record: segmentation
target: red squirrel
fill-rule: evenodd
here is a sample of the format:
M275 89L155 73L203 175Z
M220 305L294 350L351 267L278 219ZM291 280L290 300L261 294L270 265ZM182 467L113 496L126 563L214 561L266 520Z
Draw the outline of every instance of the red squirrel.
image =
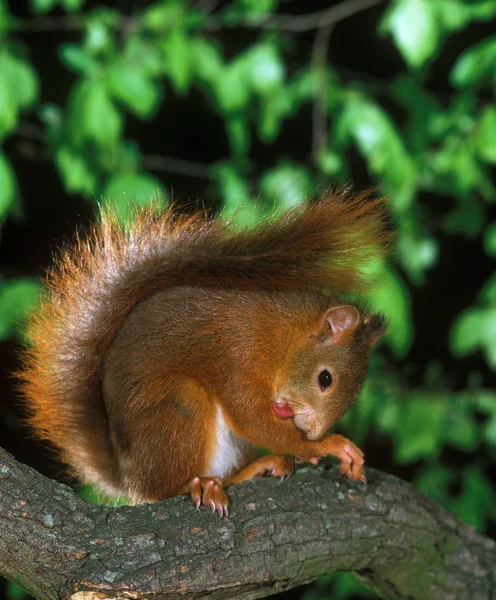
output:
M103 210L100 224L63 251L47 277L47 291L28 324L29 347L24 350L20 380L29 422L38 436L52 443L75 475L112 495L127 495L135 502L154 501L189 492L197 506L207 505L222 516L229 511L224 487L264 474L285 477L293 471L293 457L315 463L323 456L334 455L341 461L341 471L354 480L365 480L363 452L344 436L325 433L355 401L367 373L369 349L385 334L385 318L344 297L363 291L368 283L358 267L369 257L384 250L388 236L383 201L342 192L280 213L249 229L240 230L202 214L188 215L154 205L136 211L134 217L123 225L110 210ZM258 445L274 453L250 462Z

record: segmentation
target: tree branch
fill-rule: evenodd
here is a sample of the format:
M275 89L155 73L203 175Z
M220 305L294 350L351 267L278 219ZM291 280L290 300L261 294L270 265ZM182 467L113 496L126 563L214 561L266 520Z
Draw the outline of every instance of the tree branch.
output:
M266 16L262 15L256 20L250 20L231 24L236 27L270 29L275 29L297 33L330 26L380 3L385 0L346 0L325 10L301 15L269 14ZM71 15L39 17L35 19L18 19L12 23L11 28L18 33L28 33L33 32L40 33L64 30L68 31L81 30L84 26L84 14ZM139 31L142 26L135 17L121 17L117 26L120 31ZM210 31L216 31L232 26L215 15L207 17L204 29ZM205 0L204 4L199 2L196 8L200 8L207 16L216 6L217 2Z
M270 14L260 20L247 21L240 23L233 23L233 26L238 27L270 29L275 29L297 33L330 26L361 12L384 1L385 0L347 0L327 9L308 14L296 15ZM207 20L206 29L212 31L224 28L228 26L216 17L212 17Z
M379 591L384 598L435 599L490 598L491 590L496 589L496 543L484 538L407 484L395 478L369 469L369 485L351 483L339 476L337 469L326 467L305 467L284 483L270 478L228 488L233 507L229 518L220 519L208 511L196 511L192 502L184 496L155 504L113 508L92 504L76 496L69 488L48 479L17 461L0 449L0 574L15 581L39 599L98 600L109 597L132 599L163 598L256 599L296 586L337 570L355 570L366 585Z

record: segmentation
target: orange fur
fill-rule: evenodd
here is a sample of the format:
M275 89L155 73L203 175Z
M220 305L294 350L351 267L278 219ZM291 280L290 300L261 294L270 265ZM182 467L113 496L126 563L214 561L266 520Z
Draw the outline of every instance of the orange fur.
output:
M27 327L31 346L24 351L24 365L19 375L30 424L38 436L51 442L79 477L97 484L109 493L126 493L138 500L155 500L179 493L191 478L204 473L219 450L219 421L227 426L226 443L238 444L240 457L231 475L246 465L254 445L263 445L277 453L302 455L318 454L316 442L307 441L293 422L276 418L271 408L279 381L292 390L295 406L311 400L297 397L295 378L313 383L312 363L316 340L309 345L310 333L326 338L329 324L322 321L328 307L339 304L339 294L364 291L368 283L359 266L383 248L389 237L384 223L384 202L364 195L352 196L342 193L283 212L244 232L199 214L190 217L154 205L137 211L129 224L120 225L112 211L103 211L101 223L62 252L47 279L47 292ZM355 398L366 371L368 347L380 337L385 325L357 306L361 319L340 344L332 342L332 359L342 371L330 410L313 389L316 421L331 425Z

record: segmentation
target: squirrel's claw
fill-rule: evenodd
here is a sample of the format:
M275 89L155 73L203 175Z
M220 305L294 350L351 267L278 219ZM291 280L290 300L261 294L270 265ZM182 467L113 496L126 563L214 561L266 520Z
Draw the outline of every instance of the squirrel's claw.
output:
M331 434L313 446L314 454L308 456L300 457L301 462L309 462L316 465L320 459L327 455L331 455L337 457L340 461L340 472L348 476L350 479L355 481L359 480L366 483L363 465L364 465L364 453L354 444L346 438L338 434Z
M219 517L228 516L228 499L222 487L222 480L217 477L194 477L183 487L182 492L186 493L189 491L198 511L201 505L210 507L214 513L218 511Z
M258 461L256 475L260 475L269 474L274 477L279 477L282 481L293 473L293 462L292 457L283 455L269 455L261 457Z
M366 481L363 467L364 463L364 455L362 451L350 441L345 438L342 439L347 443L344 443L342 450L337 456L341 461L340 472L346 474L350 479L355 481L360 480L364 483Z

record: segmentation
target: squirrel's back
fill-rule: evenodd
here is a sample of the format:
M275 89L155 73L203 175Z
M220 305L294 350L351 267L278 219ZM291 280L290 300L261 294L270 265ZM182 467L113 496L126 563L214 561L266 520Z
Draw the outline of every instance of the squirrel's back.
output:
M106 350L126 317L138 303L157 291L180 285L223 289L268 290L324 289L339 293L360 292L367 284L358 267L387 241L384 220L384 203L365 194L355 196L341 193L282 212L249 229L239 231L225 223L208 218L202 213L190 216L154 205L139 210L123 225L110 210L103 211L100 222L89 233L61 252L46 280L47 289L38 308L29 319L27 332L30 345L23 353L23 367L19 374L29 422L38 436L52 443L78 476L95 483L110 493L119 491L117 470L108 435L107 415L101 397L101 372Z

